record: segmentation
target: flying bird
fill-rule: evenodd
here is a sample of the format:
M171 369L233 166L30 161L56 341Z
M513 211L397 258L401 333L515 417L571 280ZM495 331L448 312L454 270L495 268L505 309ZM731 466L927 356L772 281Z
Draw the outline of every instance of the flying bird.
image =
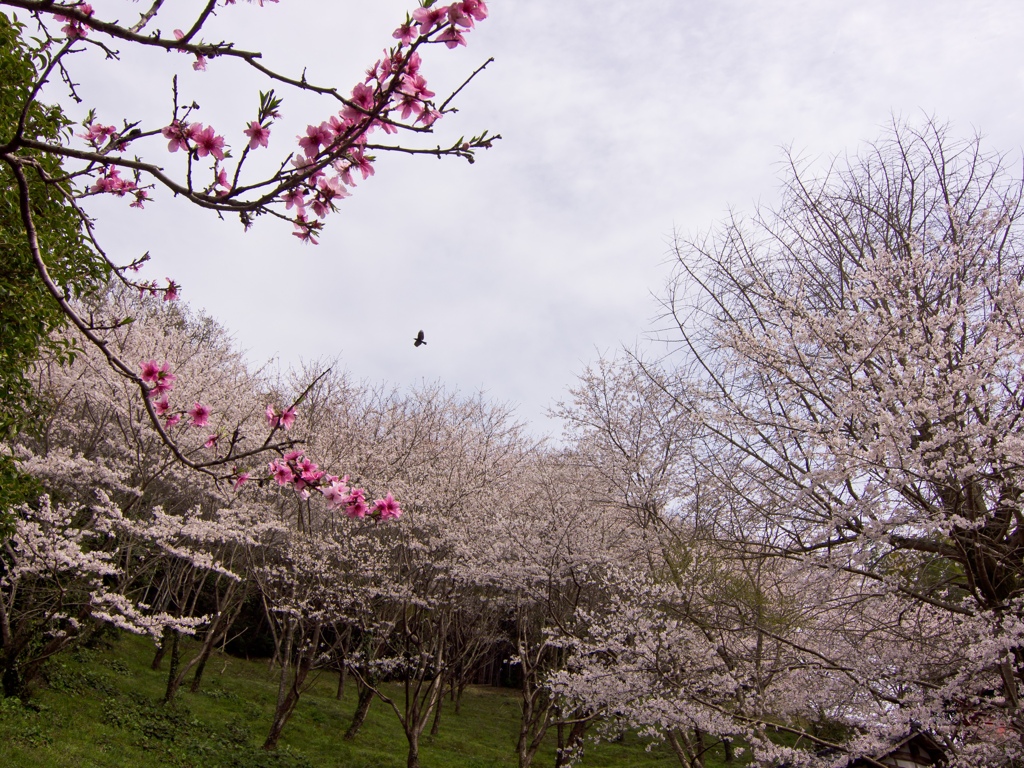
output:
M414 340L414 346L417 347L421 345L426 345L427 341L426 343L424 336L424 331L420 330Z

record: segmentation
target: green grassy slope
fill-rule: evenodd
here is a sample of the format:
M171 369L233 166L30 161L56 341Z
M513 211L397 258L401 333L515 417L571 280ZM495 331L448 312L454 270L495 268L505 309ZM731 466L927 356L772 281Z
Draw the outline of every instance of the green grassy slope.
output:
M277 753L266 753L259 749L269 727L277 688L277 674L262 663L218 655L209 662L201 692L193 695L184 689L169 707L159 703L166 684L166 671L150 670L154 647L149 640L125 635L104 650L78 651L51 663L48 685L36 690L28 707L15 700L0 700L0 766L108 768L164 766L207 768L404 768L407 744L394 714L376 700L360 735L352 743L342 740L355 706L355 686L347 685L343 700L336 700L337 675L324 673L304 695L287 726ZM443 710L440 734L435 738L424 737L421 753L422 768L500 768L516 766L515 746L519 709L515 692L481 687L466 691L460 716L449 706ZM631 734L618 743L587 744L583 765L589 768L647 768L679 766L668 748L660 746L647 753L643 742ZM534 763L540 768L553 766L554 746L551 738ZM709 768L720 764L712 758Z

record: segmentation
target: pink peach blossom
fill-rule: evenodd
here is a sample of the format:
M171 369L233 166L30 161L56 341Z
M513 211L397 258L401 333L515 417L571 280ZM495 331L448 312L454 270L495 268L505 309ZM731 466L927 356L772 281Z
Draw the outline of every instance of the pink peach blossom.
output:
M193 408L188 412L193 426L198 427L205 426L208 422L210 414L210 409L206 406L198 402L195 402Z
M365 502L364 489L354 489L351 493L347 502L346 513L349 518L364 518L369 508Z
M437 38L438 41L444 42L447 47L451 49L460 46L465 46L466 42L461 30L453 24L445 29Z
M412 12L412 19L419 24L419 32L420 36L426 35L446 21L448 13L448 8L435 6L430 8L419 7Z
M414 30L414 26L411 21L403 24L394 31L392 36L404 45L409 45L418 36Z
M270 132L269 128L262 125L257 121L252 121L247 129L242 132L249 137L249 149L254 150L260 147L268 148L268 144Z
M140 363L141 372L141 377L144 382L155 382L159 379L160 369L154 359Z
M291 429L295 422L296 416L296 411L293 405L280 414L280 423L286 431Z
M223 137L216 134L212 126L203 127L202 124L197 124L195 131L191 137L196 145L196 155L200 158L210 155L219 160L224 160L224 147L225 141Z
M192 138L193 126L185 122L174 121L170 125L165 127L161 131L162 136L169 140L168 145L168 151L173 153L181 149L188 151L189 147L188 142Z
M396 519L400 517L402 513L398 503L389 492L385 497L374 501L374 511L379 513L381 520Z
M287 485L293 481L294 475L290 467L285 463L276 461L270 463L269 467L275 481L281 486Z

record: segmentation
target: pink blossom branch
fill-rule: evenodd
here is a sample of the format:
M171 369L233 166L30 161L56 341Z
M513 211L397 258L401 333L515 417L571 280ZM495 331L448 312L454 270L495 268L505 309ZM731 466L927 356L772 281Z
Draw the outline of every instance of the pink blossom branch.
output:
M22 221L26 229L26 239L38 274L47 290L58 304L65 315L86 338L99 349L113 369L138 387L150 421L161 440L179 462L192 469L217 477L210 469L269 451L279 451L293 446L298 442L293 440L271 443L270 438L259 448L225 457L202 462L196 462L188 458L166 432L154 408L147 385L134 370L112 351L107 341L96 334L96 328L84 320L71 304L67 296L54 282L42 256L31 208L28 183L21 164L3 156L15 177L19 190L19 199Z

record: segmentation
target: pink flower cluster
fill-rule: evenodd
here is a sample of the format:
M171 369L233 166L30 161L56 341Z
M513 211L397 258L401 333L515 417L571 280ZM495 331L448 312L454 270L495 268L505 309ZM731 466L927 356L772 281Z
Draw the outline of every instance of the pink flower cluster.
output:
M96 181L90 189L91 193L109 193L120 197L130 193L135 199L129 207L143 208L144 202L149 199L148 191L139 187L135 181L121 178L118 167L105 165L103 173Z
M88 32L88 27L82 21L61 15L54 15L56 21L66 22L62 30L69 40L77 40L86 37ZM79 4L76 9L87 16L92 16L94 12L93 7L88 3L84 2Z
M400 518L402 511L390 492L383 498L375 500L371 506L367 504L364 489L350 487L348 475L341 478L329 474L319 469L317 465L303 455L302 451L295 450L287 453L280 459L270 462L268 468L272 476L279 486L292 486L305 499L309 499L312 490L319 490L331 509L343 508L349 518L363 518L368 514L384 520Z
M194 151L198 159L210 155L219 160L224 160L224 153L225 139L221 136L216 134L212 126L205 127L200 123L191 124L183 121L175 121L161 130L163 137L169 140L168 149L172 153L182 149L190 152Z
M300 450L293 450L284 454L282 458L269 462L268 469L271 477L281 486L289 485L305 499L309 498L312 490L319 490L331 509L344 508L350 518L364 518L368 513L383 520L396 519L403 513L398 504L390 493L368 505L363 488L350 488L348 475L342 478L325 473ZM176 376L171 372L169 362L157 363L154 359L140 362L141 380L151 385L147 391L147 397L155 398L152 403L157 416L163 419L167 429L174 427L187 415L193 427L203 427L208 425L211 414L209 407L197 401L187 412L172 412L168 394L174 387ZM268 424L272 430L281 427L288 431L294 424L297 416L294 405L280 411L268 404L265 413ZM250 479L250 472L240 472L236 466L232 473L235 489L239 488ZM221 434L215 433L207 436L203 444L204 448L216 450Z
M435 39L440 42L444 42L449 49L466 43L461 30L473 28L476 21L483 21L489 13L486 4L483 0L464 0L445 7L420 7L412 13L411 19L397 29L392 35L403 44L408 46L418 37L427 37L438 28L445 27L444 31Z
M164 395L173 389L173 383L177 377L170 372L170 364L166 361L159 367L154 359L140 363L141 373L142 380L153 385L148 392L149 396Z
M153 385L147 390L147 397L160 397L152 402L156 415L165 420L165 428L170 429L182 421L183 415L188 415L193 427L202 427L207 425L211 414L210 408L197 401L188 412L171 412L168 393L173 389L176 376L170 372L169 363L157 364L154 359L140 363L142 381ZM206 440L205 447L215 447L217 435L212 435Z
M261 147L267 148L270 134L269 125L265 125L258 121L251 121L249 127L242 132L249 137L250 141L248 146L251 151Z
M431 42L430 36L438 33L432 42L443 42L450 48L466 44L462 33L487 17L487 6L483 0L465 0L443 7L417 8L408 20L393 33L399 44L368 70L365 80L354 87L347 104L337 115L318 125L308 125L304 136L296 137L304 154L292 161L300 174L313 167L312 173L282 195L287 210L294 208L295 236L306 242L317 244L316 236L323 224L310 219L307 206L318 220L335 210L335 202L349 195L347 187L354 186L353 172L358 171L364 181L373 174L372 157L366 155L364 147L370 134L378 128L389 134L398 131L391 119L392 110L404 121L414 117L416 123L429 127L442 116L429 100L435 95L420 72L421 58L415 50L405 50L419 41ZM338 156L330 163L324 162L324 154ZM247 131L251 147L257 139Z
M485 0L463 0L443 6L418 7L392 35L400 42L370 68L363 82L356 84L343 109L323 123L308 125L305 134L297 137L302 152L292 160L294 172L283 175L279 200L291 211L296 237L315 244L327 215L336 210L337 202L349 196L356 178L367 179L374 173L373 157L365 153L369 135L378 129L391 135L401 127L395 120L409 121L428 128L443 115L430 101L435 95L420 72L421 59L416 49L421 44L442 43L450 48L465 44L464 34L489 15ZM222 163L228 155L225 139L210 126L178 119L160 130L170 152L187 151L194 159L214 158L213 181L202 193L222 198L232 194L233 183ZM272 127L280 101L271 92L261 95L260 115L243 130L248 142L247 151L268 147ZM106 167L91 189L94 193L134 194L132 206L141 208L150 195L137 187L137 182L121 179L116 168ZM120 141L115 128L92 122L81 136L97 151L111 141ZM206 57L191 42L191 37L178 28L172 32L180 44L178 49L196 56L194 69L206 69ZM65 30L69 37L85 37L86 31L81 22L57 17L69 23ZM73 7L90 16L94 9L86 2ZM235 4L235 0L221 0L224 5ZM261 4L275 0L248 0Z
M162 293L164 302L179 300L179 290L181 286L169 278L165 278L168 285L164 288L159 287L155 281L149 281L132 284L140 291L140 298L144 297L147 293L151 296L155 296Z
M105 126L96 122L92 122L88 127L86 133L76 135L84 139L96 148L100 147L117 134L117 130L115 126Z
M286 430L290 430L294 423L296 418L295 406L291 406L280 412L276 411L273 406L268 405L265 412L266 418L269 426L273 429L279 426Z

